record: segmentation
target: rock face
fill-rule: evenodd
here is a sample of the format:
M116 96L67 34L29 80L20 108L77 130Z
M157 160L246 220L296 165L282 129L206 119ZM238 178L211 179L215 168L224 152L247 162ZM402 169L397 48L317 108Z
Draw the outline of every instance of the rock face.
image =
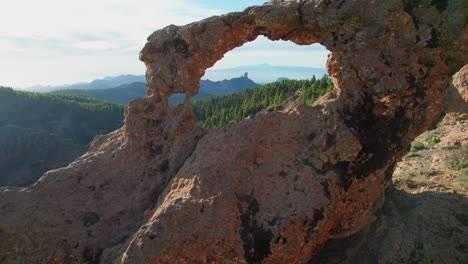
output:
M353 0L337 1L274 1L236 13L213 17L181 27L169 26L152 34L140 55L147 67L148 97L132 101L127 108L125 125L115 132L96 138L89 152L65 168L46 173L36 185L26 188L0 188L0 263L308 263L328 239L348 237L361 230L375 219L375 213L382 205L385 190L390 184L394 165L406 151L413 139L437 120L444 111L445 91L451 77L467 60L466 7L463 0L405 2L400 0L382 1ZM207 132L197 126L195 117L188 105L169 108L166 99L174 93L185 93L189 99L198 92L199 79L205 71L230 50L263 35L272 40L289 40L301 45L320 43L332 52L326 65L336 88L311 106L301 105L299 100L289 100L280 112L265 112L223 129Z
M452 108L446 109L446 115L438 124L417 137L413 143L424 144L424 148L416 151L417 155L412 157L406 157L398 163L393 174L393 186L386 191L384 204L375 222L352 236L340 239L333 239L327 242L320 252L311 259L310 263L363 264L386 263L462 263L466 262L466 247L468 243L468 210L468 173L466 169L468 152L468 118L462 106L454 109L454 105L462 105L458 99L465 98L464 103L468 103L465 96L468 88L468 83L462 80L468 75L468 67L464 66L461 71L454 75L453 81L447 90L449 94L446 98L446 104ZM440 142L434 145L430 143L434 136L439 138Z
M444 118L441 122L441 125L452 125L458 121L468 120L468 65L465 65L460 71L453 76L453 79L446 92L446 114Z

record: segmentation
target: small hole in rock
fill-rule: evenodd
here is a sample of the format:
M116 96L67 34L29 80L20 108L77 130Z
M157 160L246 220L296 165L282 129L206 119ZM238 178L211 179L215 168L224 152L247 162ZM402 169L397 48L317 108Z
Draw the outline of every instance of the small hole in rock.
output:
M169 106L176 106L176 105L184 103L186 99L186 94L184 93L175 93L177 94L173 94L168 98L169 102Z

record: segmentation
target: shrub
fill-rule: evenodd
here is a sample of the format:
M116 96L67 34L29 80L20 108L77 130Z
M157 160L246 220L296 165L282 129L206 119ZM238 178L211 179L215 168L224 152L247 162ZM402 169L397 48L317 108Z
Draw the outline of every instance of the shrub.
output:
M460 190L464 190L468 189L468 174L464 174L466 175L462 175L455 184L455 187Z
M436 136L432 136L428 141L429 144L434 145L440 142L441 140L440 138Z
M407 183L407 182L411 181L412 178L416 176L416 174L415 173L410 171L406 168L401 169L403 170L403 175L400 179L400 181Z
M416 157L417 155L415 152L411 151L407 153L409 154L406 155L407 158Z
M416 152L425 148L425 147L424 143L420 142L415 142L411 145L411 149L410 152Z
M454 170L464 170L464 171L468 170L468 148L464 146L464 148L455 152L449 156L445 162L446 167L447 167Z
M432 176L435 172L433 169L429 168L420 167L419 171L418 171L420 175L428 176Z

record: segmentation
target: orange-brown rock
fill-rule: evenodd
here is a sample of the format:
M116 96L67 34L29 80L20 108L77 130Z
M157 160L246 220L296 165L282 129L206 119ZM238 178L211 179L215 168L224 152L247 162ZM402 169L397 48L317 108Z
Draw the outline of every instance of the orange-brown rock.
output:
M462 95L468 88L468 83L463 81L468 71L468 67L464 66L454 77L451 84L447 90L449 94L446 98L446 103L450 106L443 120L416 138L413 144L417 142L424 144L425 148L416 152L416 156L403 158L397 165L393 175L393 186L386 191L385 202L375 222L359 232L349 237L328 241L318 254L311 259L310 263L343 263L350 264L383 263L464 263L466 259L466 248L468 244L468 226L466 220L468 216L468 192L467 171L460 167L456 168L451 165L457 160L462 163L465 157L465 167L468 153L468 117L462 115L463 108L454 108L453 105L462 106L463 102L468 104L468 98ZM434 135L442 141L434 145L429 143ZM456 122L452 122L454 116L458 117Z
M458 72L454 75L452 79L453 79L446 92L446 114L442 121L441 120L441 125L451 125L463 120L468 120L468 63ZM452 144L457 141L451 141Z
M236 13L213 17L181 27L169 26L152 34L140 55L147 67L148 97L132 101L127 108L124 127L110 134L96 138L89 152L65 168L46 173L39 182L28 188L0 188L0 262L8 263L307 263L329 239L349 236L361 230L375 219L374 213L381 207L395 164L406 151L412 140L438 119L444 110L445 91L451 76L467 62L466 8L463 0L405 2L401 0L380 1L348 0L338 1L311 0L291 2L274 1ZM280 112L263 112L223 129L206 132L197 126L195 117L188 105L169 108L166 100L173 93L186 93L188 99L197 93L199 80L206 70L230 50L254 39L261 34L272 40L289 40L301 45L320 43L332 52L328 60L327 69L335 85L335 90L321 98L313 106L301 105L299 100L290 100Z

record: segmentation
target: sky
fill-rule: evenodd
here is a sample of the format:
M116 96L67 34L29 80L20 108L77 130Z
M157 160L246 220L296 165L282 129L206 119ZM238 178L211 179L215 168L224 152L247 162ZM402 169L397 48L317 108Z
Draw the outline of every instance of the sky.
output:
M154 31L171 24L182 25L209 17L235 11L241 11L248 6L264 4L265 0L242 0L230 1L208 0L175 0L165 1L143 0L40 0L15 0L3 2L0 12L0 85L16 88L22 88L35 85L52 85L67 84L123 74L144 74L145 68L143 63L138 60L138 55L148 36ZM279 41L272 42L260 36L256 41L249 43L226 54L212 69L221 69L244 65L252 65L266 63L277 66L324 67L328 51L320 45L299 46L289 42Z

